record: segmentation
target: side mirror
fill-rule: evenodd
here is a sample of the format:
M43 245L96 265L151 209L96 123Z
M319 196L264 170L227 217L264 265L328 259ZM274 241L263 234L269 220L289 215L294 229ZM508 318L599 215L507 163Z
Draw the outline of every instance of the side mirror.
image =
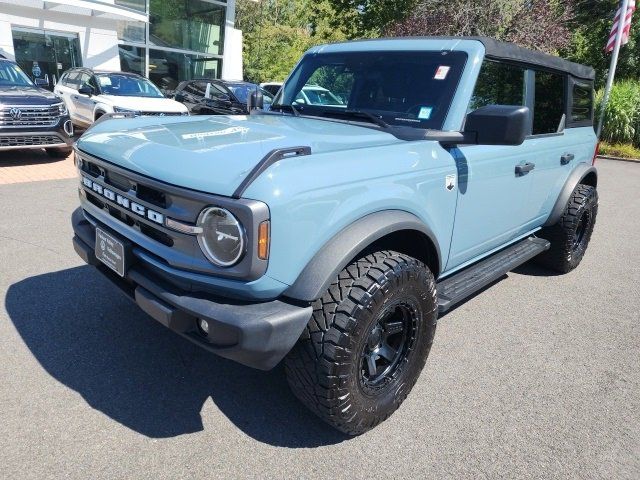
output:
M79 88L78 93L89 96L93 95L93 88L87 85L83 85L83 86Z
M175 100L179 102L183 102L185 101L185 97L183 93L175 93L173 97L174 99Z
M35 85L41 88L44 88L49 86L49 81L43 78L36 78L34 81Z
M467 115L464 130L465 139L469 139L468 143L484 145L521 145L524 141L529 132L530 114L528 107L522 106L500 105L488 105L471 112Z
M262 93L258 90L255 90L249 95L247 105L249 113L253 110L262 110L264 106L264 98Z

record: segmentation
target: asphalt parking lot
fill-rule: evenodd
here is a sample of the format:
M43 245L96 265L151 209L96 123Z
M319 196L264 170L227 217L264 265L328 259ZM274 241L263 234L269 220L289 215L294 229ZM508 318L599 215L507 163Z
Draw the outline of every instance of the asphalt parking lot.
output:
M90 267L83 265L71 247L70 214L77 204L76 179L27 181L0 186L0 478L368 478L640 478L640 164L601 160L600 164L600 210L592 243L580 268L566 276L557 276L532 266L523 266L442 318L427 366L407 401L388 421L365 435L350 439L330 429L299 405L288 391L281 371L258 372L211 355L178 337L149 318Z

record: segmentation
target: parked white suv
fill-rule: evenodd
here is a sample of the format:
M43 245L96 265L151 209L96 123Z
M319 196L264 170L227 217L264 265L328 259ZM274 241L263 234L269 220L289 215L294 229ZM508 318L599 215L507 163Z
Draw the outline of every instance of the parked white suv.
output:
M137 115L188 115L188 110L184 105L171 99L165 98L161 91L149 80L135 73L93 71L86 68L74 68L64 73L54 88L54 92L62 98L67 106L73 125L86 128L104 114L122 112L131 112Z

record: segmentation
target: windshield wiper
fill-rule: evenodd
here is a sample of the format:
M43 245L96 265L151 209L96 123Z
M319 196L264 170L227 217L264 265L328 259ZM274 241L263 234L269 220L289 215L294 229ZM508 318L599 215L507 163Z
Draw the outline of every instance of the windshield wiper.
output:
M271 110L278 109L282 112L286 109L290 110L294 116L298 117L300 116L300 112L292 105L278 104L272 104L271 109Z
M360 110L337 110L333 111L326 111L321 114L324 116L336 115L343 116L349 116L353 117L366 119L375 124L385 129L389 129L390 125L381 118L369 112Z

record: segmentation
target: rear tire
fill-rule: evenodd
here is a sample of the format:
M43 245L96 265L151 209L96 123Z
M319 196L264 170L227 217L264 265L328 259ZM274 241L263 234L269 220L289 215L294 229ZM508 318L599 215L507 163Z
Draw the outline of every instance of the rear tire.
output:
M45 150L47 154L51 157L56 158L64 158L68 157L71 153L73 148L69 147L63 147L61 148L46 148Z
M539 236L550 241L551 245L549 250L536 257L536 262L546 267L562 273L566 273L576 268L580 263L587 249L595 224L598 208L598 195L595 187L579 183L574 190L566 206L562 216L556 224L545 228L540 232Z
M320 299L313 302L313 315L302 337L285 359L286 377L293 392L304 405L330 425L349 435L361 434L373 428L390 416L402 403L414 385L425 363L433 342L437 319L437 303L434 277L425 265L412 257L392 251L381 251L366 256L347 266Z

